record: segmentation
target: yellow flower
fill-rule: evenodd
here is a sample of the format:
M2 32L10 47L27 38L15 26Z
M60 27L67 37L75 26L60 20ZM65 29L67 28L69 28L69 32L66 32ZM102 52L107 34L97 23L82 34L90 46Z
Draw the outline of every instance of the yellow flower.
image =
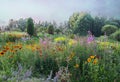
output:
M97 64L98 63L98 59L96 59L98 58L94 59L93 64Z
M71 39L70 39L68 43L69 46L70 44L70 46L77 43L75 40Z
M64 37L57 37L59 38L55 38L54 41L57 42L61 41L65 41L67 39Z
M71 52L70 56L67 58L70 60L74 57L75 53L73 52Z
M79 64L77 64L73 67L78 68L79 68Z
M87 62L91 62L91 58L89 58L88 57Z
M92 55L92 56L89 57L92 59L94 59L96 57Z

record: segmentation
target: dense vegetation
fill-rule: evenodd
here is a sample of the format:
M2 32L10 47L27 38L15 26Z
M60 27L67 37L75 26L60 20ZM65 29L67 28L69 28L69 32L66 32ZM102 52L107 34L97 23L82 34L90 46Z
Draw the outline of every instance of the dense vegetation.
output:
M62 24L58 25L55 21L51 23L45 22L43 22L35 23L33 19L31 18L18 20L15 24L14 26L13 19L12 21L4 31L1 30L0 37L0 82L17 82L15 81L22 82L67 82L119 82L120 80L120 42L119 44L120 38L120 20L118 19L100 17L96 16L96 17L93 16L88 13L82 13L84 12L80 13L74 13L69 19L69 21L65 22Z

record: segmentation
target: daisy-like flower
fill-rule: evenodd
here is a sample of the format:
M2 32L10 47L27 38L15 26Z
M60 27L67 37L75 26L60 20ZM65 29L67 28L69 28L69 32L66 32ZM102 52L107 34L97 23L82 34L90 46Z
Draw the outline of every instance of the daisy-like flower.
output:
M92 56L89 57L92 59L94 59L96 57L92 55Z
M89 58L88 57L87 62L91 62L91 58Z
M79 64L75 64L74 68L75 66L75 68L79 68Z

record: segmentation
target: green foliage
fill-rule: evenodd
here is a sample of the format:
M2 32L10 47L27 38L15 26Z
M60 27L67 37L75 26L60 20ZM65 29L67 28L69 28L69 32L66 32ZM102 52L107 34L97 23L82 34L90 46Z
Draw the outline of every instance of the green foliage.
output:
M106 42L94 41L94 43L86 44L88 43L82 43L85 42L83 38L82 38L78 40L75 46L74 44L69 46L69 45L62 43L57 43L55 44L53 40L48 40L50 41L50 45L49 43L45 43L45 45L43 45L41 42L39 45L39 39L32 37L30 38L32 38L30 42L20 42L20 44L16 42L2 45L0 49L0 52L2 52L3 52L4 49L4 54L3 55L0 53L0 80L3 80L4 79L1 75L7 77L5 81L12 80L11 78L19 77L17 75L15 76L12 75L15 70L17 70L20 75L24 75L26 70L28 70L30 67L32 72L31 78L33 77L37 77L39 78L41 74L43 77L47 77L48 74L49 76L51 69L53 72L52 76L53 78L58 70L60 70L59 68L65 67L67 71L67 73L69 72L70 74L68 78L66 77L64 77L65 80L69 78L70 82L95 82L100 82L100 81L104 82L108 82L119 81L120 76L119 72L120 66L119 59L120 61L120 44L113 43L109 42ZM6 46L7 51L5 53L5 49L2 46ZM21 64L22 67L18 67L18 63ZM64 76L64 71L63 74L59 76ZM64 40L63 38L59 38L59 39ZM47 44L49 46L45 47ZM12 51L10 50L14 50L14 52ZM90 59L88 62L88 58ZM17 46L17 48L14 47ZM47 36L50 37L52 36ZM95 57L90 57L93 56ZM26 79L28 78L23 78ZM79 42L80 40L80 44Z
M18 20L17 23L18 27L22 32L25 31L26 27L26 21L27 23L26 19L22 19L22 18Z
M58 70L58 66L57 63L54 58L53 58L49 56L46 56L39 58L39 56L37 60L36 58L35 65L34 71L35 71L34 75L36 76L37 75L38 76L40 74L44 75L48 75L50 72L52 70L55 76L55 72Z
M73 28L75 27L75 23L78 19L79 15L78 11L77 13L73 13L73 14L69 19L70 27Z
M114 40L120 41L120 30L119 30L114 33L110 35L110 38Z
M61 31L58 27L55 31L58 35Z
M118 19L113 18L109 18L106 22L106 24L114 25L118 27L119 29L120 27L120 20Z
M70 20L70 25L73 30L73 33L76 34L82 35L86 35L88 30L90 30L90 32L93 28L92 29L94 21L90 14L86 13L80 13L78 14L77 12L75 15L74 13L72 17L71 15L69 22Z
M96 16L94 19L94 25L92 30L91 28L91 32L95 35L94 36L98 37L102 35L102 31L101 30L104 25L105 25L106 19L104 17L100 17Z
M27 23L27 33L31 36L35 35L34 34L34 26L33 19L32 18L28 18Z
M53 25L49 25L48 28L48 30L47 30L49 34L54 34L54 29Z
M102 32L106 33L107 36L108 34L108 36L113 33L119 28L113 25L106 25L102 27Z

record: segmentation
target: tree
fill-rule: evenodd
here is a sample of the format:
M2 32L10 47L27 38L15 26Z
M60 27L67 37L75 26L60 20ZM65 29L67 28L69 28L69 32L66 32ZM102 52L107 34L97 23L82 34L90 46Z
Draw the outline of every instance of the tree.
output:
M18 20L17 23L18 28L22 31L25 31L26 27L26 24L27 20L22 18Z
M27 33L31 36L35 35L34 34L34 26L33 19L32 18L28 18L27 23Z
M74 34L85 35L86 35L88 30L90 30L92 32L93 27L94 23L94 20L90 14L88 13L80 12L82 13L74 13L73 16L71 16L69 20L71 29L72 29Z
M114 25L106 25L102 27L102 32L106 33L107 36L108 34L108 36L113 33L119 28Z
M107 24L114 25L118 27L119 29L120 27L120 19L110 18L109 19L106 23Z
M53 25L49 25L48 28L48 33L50 34L54 34L54 29Z
M71 15L69 19L70 27L73 28L75 27L75 22L78 20L79 14L78 12L74 13L73 13L72 17Z
M94 35L94 36L98 37L102 35L102 31L101 30L104 25L105 25L106 19L107 18L101 17L96 16L94 19L94 25L92 31L92 32Z
M17 21L16 21L12 19L10 19L9 22L8 28L9 30L13 30L13 29L17 28Z

